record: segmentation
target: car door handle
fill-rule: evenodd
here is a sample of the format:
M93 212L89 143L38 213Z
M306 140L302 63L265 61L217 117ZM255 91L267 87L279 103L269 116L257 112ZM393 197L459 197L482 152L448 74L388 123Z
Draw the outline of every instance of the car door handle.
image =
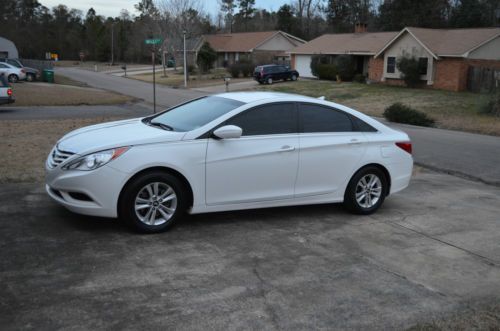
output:
M284 147L283 145L279 151L282 152L292 151L295 150L295 147L287 145L284 145Z
M351 139L349 143L349 144L353 145L357 145L362 144L360 143L362 142L357 139Z

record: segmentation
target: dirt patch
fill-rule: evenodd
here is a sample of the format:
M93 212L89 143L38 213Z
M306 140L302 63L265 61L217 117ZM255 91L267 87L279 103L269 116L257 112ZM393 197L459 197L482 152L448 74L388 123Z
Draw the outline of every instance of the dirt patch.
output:
M34 120L6 120L0 121L0 154L6 156L0 164L0 183L13 182L38 182L43 181L45 173L45 161L50 151L54 145L63 135L72 130L85 126L103 122L121 119L122 118L99 117L87 119Z
M102 90L71 85L66 85L42 83L18 83L12 85L13 93L17 101L9 106L45 106L68 105L93 105L122 104L134 100L132 97L127 96L107 91ZM56 78L56 80L63 78Z

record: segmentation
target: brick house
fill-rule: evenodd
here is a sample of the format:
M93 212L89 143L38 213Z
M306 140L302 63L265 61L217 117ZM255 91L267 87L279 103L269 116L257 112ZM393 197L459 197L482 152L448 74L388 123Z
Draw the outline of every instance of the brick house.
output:
M195 53L199 50L204 42L208 42L218 55L215 66L218 67L224 67L239 61L242 59L247 59L259 64L278 62L283 63L289 61L290 55L286 52L306 42L304 40L281 31L266 31L264 32L251 32L224 34L203 35L200 39L195 47Z
M302 77L312 77L310 70L310 59L313 54L330 54L334 55L345 54L353 55L357 59L363 57L363 66L358 65L358 72L366 75L371 81L399 85L403 84L400 73L397 68L397 59L402 56L410 56L418 58L421 65L421 81L430 87L455 91L462 91L466 89L469 67L474 66L496 69L500 69L500 28L450 29L429 29L408 27L399 32L371 33L362 31L358 33L329 35L324 35L290 51L292 58L292 66L298 70Z
M399 72L396 65L397 59L402 56L410 56L418 58L421 65L421 80L426 84L435 88L456 91L466 90L468 70L469 66L475 66L500 69L500 28L449 29L429 29L408 27L401 31L374 56L372 69L369 74L369 78L375 81L380 81L392 84L402 84Z

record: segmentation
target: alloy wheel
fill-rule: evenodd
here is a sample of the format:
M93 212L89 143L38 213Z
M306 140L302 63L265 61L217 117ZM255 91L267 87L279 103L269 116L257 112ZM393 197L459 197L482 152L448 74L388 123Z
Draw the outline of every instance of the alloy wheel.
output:
M140 190L135 199L135 205L134 203L135 212L139 220L143 223L150 226L156 226L161 225L169 221L173 216L177 207L177 196L172 187L165 183L159 182L154 182L146 185Z
M359 205L364 208L371 208L377 204L381 197L382 193L382 183L380 179L377 175L373 174L367 174L360 179L357 184L355 194L356 200Z

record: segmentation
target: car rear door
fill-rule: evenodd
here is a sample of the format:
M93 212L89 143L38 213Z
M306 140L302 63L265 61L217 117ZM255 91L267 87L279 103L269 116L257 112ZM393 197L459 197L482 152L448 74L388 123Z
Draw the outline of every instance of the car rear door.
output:
M275 103L256 107L245 111L227 121L222 125L235 125L242 128L243 132L241 138L227 139L209 139L206 160L206 200L209 205L256 202L280 199L293 198L298 164L298 134L296 106L292 103Z
M311 103L299 103L298 107L299 121L299 165L295 193L296 197L312 195L328 194L336 191L346 183L360 162L366 148L365 144L367 140L362 132L357 132L349 115L339 110L325 106Z
M10 71L9 70L10 68L6 65L4 63L0 63L0 75L2 75L2 74L7 78L8 75Z

